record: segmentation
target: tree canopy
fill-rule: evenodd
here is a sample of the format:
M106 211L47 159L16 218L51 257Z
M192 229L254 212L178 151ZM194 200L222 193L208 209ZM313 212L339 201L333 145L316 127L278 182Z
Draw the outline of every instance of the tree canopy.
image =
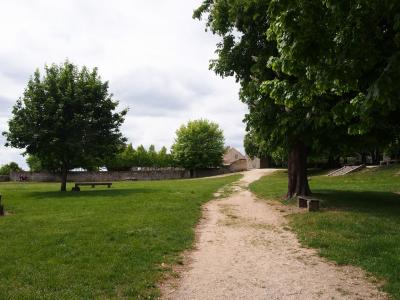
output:
M28 155L26 159L26 162L28 166L30 171L33 172L39 172L44 170L42 164L42 163L39 158L33 155Z
M288 157L289 179L288 196L310 193L306 171L307 157L311 152L335 151L339 143L349 146L388 144L398 135L399 94L397 88L399 55L399 5L398 1L362 0L336 3L323 0L312 1L304 0L295 1L265 0L240 1L207 0L193 13L196 18L207 17L206 26L215 34L221 36L222 41L217 45L217 59L211 61L210 67L221 76L234 76L241 85L240 99L250 107L246 118L247 128L263 148L271 152L284 148Z
M205 120L199 119L201 120L189 121L187 125L182 125L176 132L175 142L172 147L172 153L176 163L180 166L190 170L193 177L193 172L197 169L219 167L222 165L224 150L224 138L223 133L218 124Z
M85 67L80 68L67 61L60 65L53 64L45 67L45 76L41 76L37 69L29 81L23 95L16 103L13 109L8 132L3 133L7 139L7 145L18 148L23 148L27 154L35 156L40 160L42 167L50 171L60 172L62 176L61 190L65 192L68 170L78 167L90 168L95 165L101 165L103 161L113 155L124 141L120 129L127 111L116 112L118 102L114 100L108 89L108 82L103 82L98 74L97 68L90 70Z
M10 162L10 163L3 165L0 168L0 175L8 175L13 171L15 172L22 171L22 170L16 162Z

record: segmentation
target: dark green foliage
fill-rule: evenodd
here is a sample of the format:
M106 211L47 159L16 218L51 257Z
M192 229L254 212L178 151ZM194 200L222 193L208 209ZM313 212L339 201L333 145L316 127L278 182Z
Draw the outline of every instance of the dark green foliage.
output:
M386 153L392 158L395 159L400 159L400 137L397 137L396 139L385 148Z
M175 163L171 154L169 153L167 153L167 148L163 146L157 154L157 158L156 160L157 164L156 165L160 167L171 167L175 166Z
M17 163L13 162L8 163L10 164L2 165L0 168L0 175L8 175L13 171L22 171L22 170Z
M392 166L373 170L366 170L349 175L337 177L329 177L322 175L312 176L310 183L316 197L322 199L322 211L317 213L295 214L289 217L292 229L296 232L304 245L320 249L320 254L341 264L348 264L360 266L385 282L384 289L391 294L394 299L400 299L400 240L400 217L400 166ZM270 200L281 200L287 185L285 172L278 172L272 175L264 177L251 185L250 189L260 197Z
M268 161L269 163L268 167L277 166L282 166L286 164L287 160L287 153L286 149L282 147L278 147L273 150L269 148L265 140L258 135L257 133L253 132L249 132L245 135L244 142L244 146L246 154L252 158L257 157Z
M108 83L101 80L96 68L90 71L85 66L81 69L67 61L61 65L45 66L45 75L41 77L38 69L29 81L23 97L19 99L13 109L13 115L9 123L9 131L4 133L7 139L7 145L18 148L26 149L27 154L36 156L40 160L42 167L50 171L62 172L63 178L62 190L64 190L67 171L77 167L88 168L101 165L101 162L114 154L122 143L123 139L119 129L124 120L127 111L115 112L119 102L113 100L111 95L108 91Z
M29 167L29 170L32 172L39 172L44 170L44 167L43 169L42 164L39 158L33 155L28 155L28 158L27 156L26 161Z
M0 299L154 299L159 295L157 284L165 271L170 272L169 264L178 262L182 251L191 247L194 239L194 228L201 215L201 205L213 197L213 193L223 186L237 180L239 175L214 179L123 183L115 183L111 189L98 187L94 189L85 188L79 193L58 193L56 184L12 183L0 184L2 199L10 215L0 220Z
M106 161L106 166L109 171L125 171L129 170L134 167L143 167L160 168L173 167L174 164L171 153L167 153L166 147L162 147L158 153L153 145L150 146L148 151L141 145L135 150L132 145L133 144L129 144L121 148L115 157Z
M398 116L400 108L400 95L397 87L400 82L399 70L400 30L399 22L400 16L400 2L392 0L385 1L377 0L367 1L363 0L334 3L330 1L302 1L293 2L272 1L269 10L271 25L267 33L267 38L276 42L280 53L270 60L269 65L274 71L284 73L299 79L295 87L287 80L278 80L264 83L264 90L270 94L283 95L288 102L321 102L321 98L333 102L331 114L326 115L334 121L335 126L345 126L350 135L362 135L379 137L380 145L389 143L399 132Z
M399 139L400 128L398 118L400 114L399 74L400 64L400 2L393 0L362 0L337 2L321 0L314 1L304 0L295 1L273 0L232 1L216 0L206 0L194 13L195 18L207 17L206 27L223 39L217 46L217 59L212 61L210 67L220 76L235 76L241 87L240 96L242 101L248 105L249 111L245 119L248 131L262 141L262 148L271 152L282 149L289 155L289 184L294 170L303 166L295 158L304 158L307 154L324 152L335 157L343 151L377 151ZM301 175L304 179L302 172L294 172ZM337 145L345 145L343 149Z
M175 142L172 148L172 152L174 159L179 166L192 170L204 168L209 168L220 167L222 164L222 160L225 149L224 148L224 138L222 130L219 128L218 124L205 120L196 120L194 121L190 121L187 125L183 125L177 130Z

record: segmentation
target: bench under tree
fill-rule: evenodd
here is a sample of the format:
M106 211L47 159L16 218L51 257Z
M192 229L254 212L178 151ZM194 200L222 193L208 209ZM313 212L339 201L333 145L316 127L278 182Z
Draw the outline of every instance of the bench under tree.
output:
M73 186L72 191L79 192L81 186L91 186L93 189L96 186L108 186L106 187L110 188L112 184L112 182L76 182L74 188Z
M318 211L320 207L320 201L321 200L306 196L298 196L298 204L299 208L308 208L309 211Z

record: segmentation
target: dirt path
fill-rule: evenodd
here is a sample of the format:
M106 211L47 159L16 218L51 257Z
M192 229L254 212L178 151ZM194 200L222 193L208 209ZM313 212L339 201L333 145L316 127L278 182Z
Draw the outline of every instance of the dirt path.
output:
M204 219L198 227L196 247L188 256L189 265L182 271L178 280L167 282L162 288L163 299L311 299L385 299L385 295L379 292L373 284L366 279L362 271L353 267L340 267L317 256L315 250L302 248L294 234L288 230L281 208L256 199L245 187L262 176L269 170L253 170L245 173L244 177L238 184L235 192L227 198L211 201L204 208Z

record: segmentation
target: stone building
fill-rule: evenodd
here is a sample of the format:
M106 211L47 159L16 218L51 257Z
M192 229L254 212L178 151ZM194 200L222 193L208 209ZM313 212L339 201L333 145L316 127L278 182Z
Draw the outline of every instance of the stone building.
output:
M223 164L226 165L230 165L234 162L238 160L246 159L247 158L236 149L232 147L228 147L223 157Z
M248 156L243 155L241 152L236 149L232 147L228 147L223 157L223 162L224 166L228 168L232 171L241 171L260 168L260 159L256 158L252 159Z

